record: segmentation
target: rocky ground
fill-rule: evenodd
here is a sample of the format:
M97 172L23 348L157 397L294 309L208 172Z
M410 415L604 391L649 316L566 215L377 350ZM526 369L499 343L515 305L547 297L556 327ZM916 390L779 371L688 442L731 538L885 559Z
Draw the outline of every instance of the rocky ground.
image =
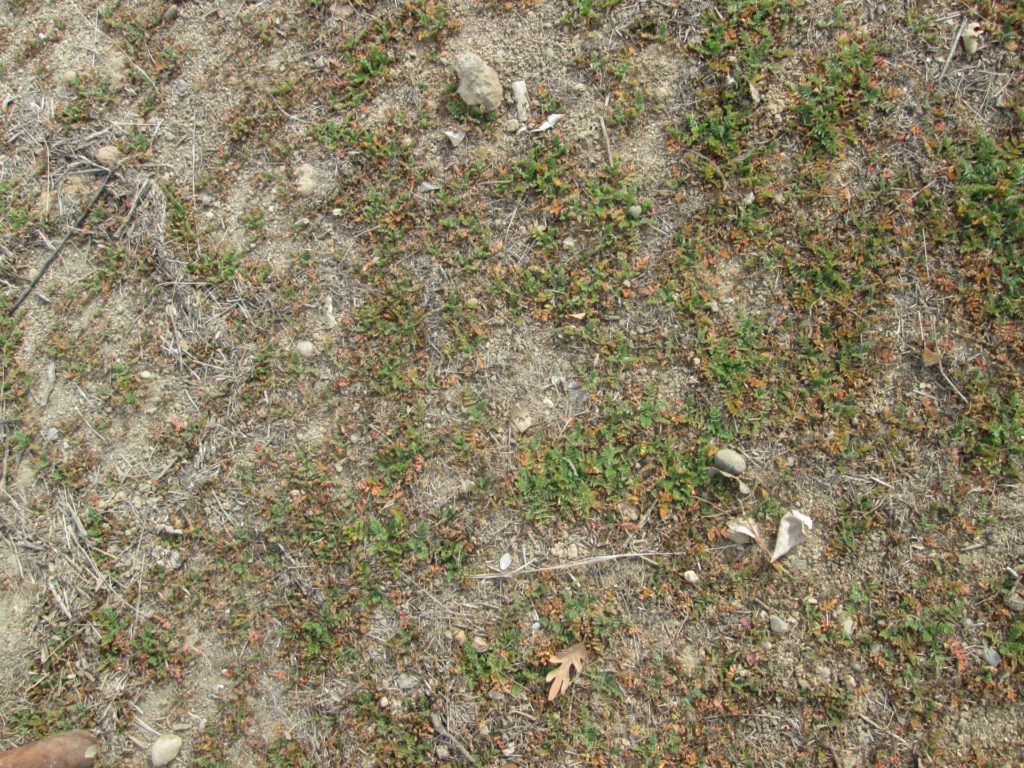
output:
M617 0L431 0L110 2L9 0L0 10L0 415L3 439L0 536L0 748L78 727L101 737L101 766L149 765L156 737L186 766L518 765L1009 766L1023 761L1024 537L1022 98L1024 17L1018 3ZM796 538L790 551L771 562L779 526Z

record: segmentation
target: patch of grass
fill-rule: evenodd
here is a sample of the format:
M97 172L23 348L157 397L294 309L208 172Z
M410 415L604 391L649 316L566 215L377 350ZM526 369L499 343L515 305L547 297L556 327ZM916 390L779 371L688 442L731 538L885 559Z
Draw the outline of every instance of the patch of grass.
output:
M358 335L350 364L367 382L375 392L382 394L409 392L424 385L421 356L422 348L421 327L426 313L419 300L419 290L408 280L384 283L379 293L355 312L353 329Z
M571 516L585 522L596 514L608 521L618 503L634 499L640 506L653 504L665 511L673 504L689 502L692 491L703 479L694 455L681 450L661 429L672 421L664 406L652 398L633 404L609 403L601 420L589 423L578 423L552 444L534 437L523 452L516 484L528 519L546 522Z
M220 252L203 253L195 260L188 264L189 273L199 279L204 280L212 285L217 285L231 281L238 275L240 266L242 262L242 253L232 250Z
M1024 145L1012 142L999 146L990 137L982 135L974 142L961 147L947 146L946 150L955 162L956 213L960 223L957 231L962 251L970 260L970 276L975 290L986 297L984 312L995 319L1008 318L1024 323L1024 251L1021 247L1024 232Z
M797 117L800 124L806 131L813 151L831 154L836 153L845 141L853 140L855 135L852 128L863 129L867 127L870 116L882 102L882 91L874 77L876 50L873 44L844 36L839 41L837 48L824 59L821 74L812 75L795 89L798 96Z

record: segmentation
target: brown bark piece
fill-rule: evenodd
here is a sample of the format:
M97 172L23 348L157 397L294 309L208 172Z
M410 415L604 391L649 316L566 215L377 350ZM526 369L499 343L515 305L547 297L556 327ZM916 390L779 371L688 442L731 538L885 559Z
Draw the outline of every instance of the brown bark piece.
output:
M0 768L93 768L100 745L97 738L86 730L76 730L63 733L0 753Z

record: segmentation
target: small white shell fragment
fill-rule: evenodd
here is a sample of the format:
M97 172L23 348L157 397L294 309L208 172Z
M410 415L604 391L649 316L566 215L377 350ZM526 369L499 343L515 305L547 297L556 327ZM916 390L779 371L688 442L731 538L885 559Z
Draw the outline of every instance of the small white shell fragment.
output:
M309 340L303 340L296 343L295 349L301 356L306 357L311 356L314 352L314 345Z
M529 131L532 133L541 132L552 129L556 124L562 120L565 116L564 114L555 113L550 115L537 127Z
M964 29L961 35L961 40L964 50L967 54L972 55L977 52L981 38L983 34L983 29L980 23L976 22L970 22Z
M443 132L453 147L458 147L463 143L466 134L462 131L457 131L447 130Z
M520 123L525 123L528 121L528 101L527 86L525 81L520 80L512 82L511 88L516 107L516 116Z
M152 745L151 750L151 761L154 768L161 768L171 763L178 755L182 746L182 741L181 737L173 734L164 734L157 738Z
M699 576L694 570L688 570L683 573L683 579L687 582L692 585L696 585L700 580Z
M512 557L510 553L505 553L500 557L499 564L499 570L503 572L508 570L512 563Z

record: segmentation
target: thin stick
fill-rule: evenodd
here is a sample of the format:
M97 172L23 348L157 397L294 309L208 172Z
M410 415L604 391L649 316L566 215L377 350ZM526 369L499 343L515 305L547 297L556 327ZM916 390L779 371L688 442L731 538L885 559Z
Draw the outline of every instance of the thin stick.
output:
M599 123L608 158L608 162L609 166L614 165L609 138L604 118L599 116Z
M940 358L938 365L941 375L956 394L962 399L965 404L970 405L968 398L960 391L945 372Z
M430 717L432 728L441 736L448 739L459 752L462 757L468 762L472 764L474 762L472 755L464 745L446 728L442 719L438 713L431 713Z
M510 579L518 576L572 569L579 567L585 567L599 563L625 559L641 559L650 562L649 558L656 557L674 557L683 556L687 554L683 552L643 552L639 553L627 553L597 556L571 562L536 568L522 567L506 573L479 574L469 577L476 580L491 580Z
M112 168L107 171L107 174L96 193L83 210L74 224L65 235L61 242L52 250L51 254L39 269L36 274L13 305L8 311L8 315L13 315L28 297L60 254L72 235L82 225L105 190L116 169Z
M941 82L947 71L957 46L968 23L968 18L966 15L963 19L957 32L953 38L951 46L944 63L937 78L937 82Z
M119 238L123 236L127 230L141 200L147 193L151 185L151 179L146 179L143 185L137 192L125 217L125 220L116 233L115 237Z

